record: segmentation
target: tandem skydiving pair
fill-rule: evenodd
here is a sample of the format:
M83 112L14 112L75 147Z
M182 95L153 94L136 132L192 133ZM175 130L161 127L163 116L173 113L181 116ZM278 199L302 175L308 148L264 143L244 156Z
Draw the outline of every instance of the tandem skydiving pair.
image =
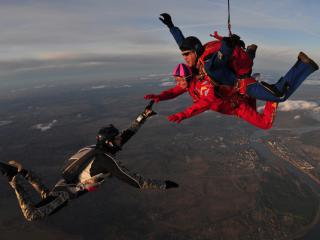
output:
M270 84L265 82L258 82L251 74L257 46L253 44L245 48L245 44L238 36L234 34L229 37L221 37L216 33L212 36L217 39L203 45L199 39L193 36L185 38L179 28L174 26L170 15L164 12L159 19L168 27L179 47L186 64L179 64L172 73L176 79L177 83L176 87L163 92L158 95L152 94L145 95L145 99L153 99L156 101L171 99L188 90L193 99L194 104L182 112L169 116L168 120L180 123L183 119L191 117L209 109L225 114L235 115L260 128L267 129L272 127L278 103L285 101L291 96L309 75L319 69L318 65L304 53L300 52L296 62L287 73L274 84ZM256 109L256 99L267 101L263 113L258 113ZM180 81L185 81L185 84L178 83ZM178 71L176 69L183 69Z

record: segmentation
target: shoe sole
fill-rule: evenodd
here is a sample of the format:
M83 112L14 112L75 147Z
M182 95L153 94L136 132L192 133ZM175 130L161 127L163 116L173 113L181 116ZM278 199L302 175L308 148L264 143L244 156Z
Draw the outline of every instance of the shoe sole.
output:
M251 50L256 51L258 47L258 46L254 44L250 44L252 45L247 46L247 50Z
M7 173L9 169L13 171L17 171L19 170L15 167L5 163L0 162L0 172L2 172L2 174L6 175L6 173Z
M316 63L303 52L300 52L298 56L298 59L303 62L303 63L312 65L315 69L316 70L320 69L319 68L318 64Z

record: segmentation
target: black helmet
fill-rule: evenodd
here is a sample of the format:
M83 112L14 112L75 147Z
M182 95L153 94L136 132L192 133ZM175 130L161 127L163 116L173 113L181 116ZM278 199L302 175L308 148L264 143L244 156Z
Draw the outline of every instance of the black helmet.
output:
M183 51L191 50L196 52L196 53L199 58L202 54L204 50L203 46L201 42L198 38L193 36L190 36L186 38L182 41L181 47L180 45L180 50Z
M109 126L101 128L98 133L96 137L97 143L99 145L103 145L107 142L105 141L111 141L119 134L119 130L116 128L111 124L109 124Z

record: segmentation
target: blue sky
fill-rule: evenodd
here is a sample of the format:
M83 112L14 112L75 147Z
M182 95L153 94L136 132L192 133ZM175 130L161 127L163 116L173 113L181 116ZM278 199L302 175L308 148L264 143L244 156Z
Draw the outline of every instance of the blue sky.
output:
M31 0L20 1L12 0L0 0L0 77L8 79L12 78L19 79L24 76L33 77L44 77L47 72L51 74L57 72L60 77L65 73L77 77L76 72L92 71L101 76L110 73L110 69L114 69L118 73L124 72L131 74L157 72L170 72L174 64L182 61L174 41L166 28L158 19L159 13L166 12L171 14L175 24L181 28L185 35L197 35L203 42L210 41L209 34L216 30L223 34L227 33L226 25L227 17L227 0L199 0L195 1L185 0L164 0L160 1L150 0L89 0L57 0L53 1L43 0L39 1ZM319 15L320 1L312 0L255 0L231 0L231 17L233 32L240 34L247 44L255 43L259 46L255 66L259 70L276 70L285 72L294 62L299 51L304 51L317 61L320 62L320 19Z

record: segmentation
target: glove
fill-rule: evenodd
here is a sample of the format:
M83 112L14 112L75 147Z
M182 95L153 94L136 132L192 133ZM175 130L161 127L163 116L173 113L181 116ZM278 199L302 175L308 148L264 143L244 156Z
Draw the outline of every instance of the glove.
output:
M149 100L154 100L157 104L160 100L160 99L159 95L151 94L147 94L149 95L145 95L144 98L144 99Z
M172 122L180 123L182 120L186 118L185 114L182 112L168 116L168 120Z
M229 37L224 37L223 40L227 45L228 47L233 48L237 46L243 47L244 46L245 46L244 42L242 41L238 35L234 34L233 34Z
M243 40L239 40L239 44L238 44L241 48L245 49L246 48L245 44Z
M165 181L166 185L166 189L174 188L178 188L180 186L178 184L172 181L168 180Z
M162 17L159 17L159 20L163 22L169 29L173 27L174 27L171 17L168 13L163 13L159 15Z

